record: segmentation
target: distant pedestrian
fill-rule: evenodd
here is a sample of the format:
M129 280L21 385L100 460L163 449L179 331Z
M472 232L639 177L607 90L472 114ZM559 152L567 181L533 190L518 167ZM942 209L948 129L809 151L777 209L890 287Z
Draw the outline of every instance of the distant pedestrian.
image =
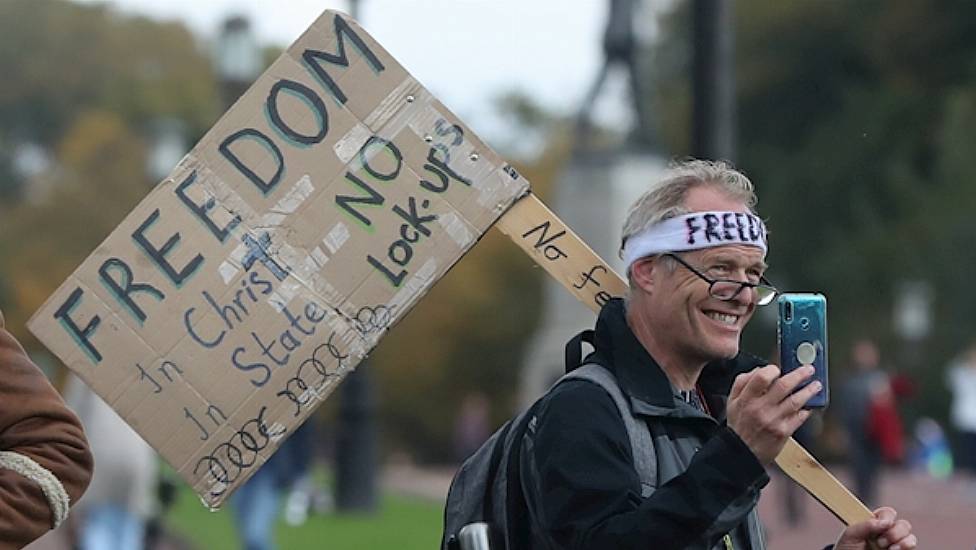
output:
M313 424L305 423L283 442L278 449L231 497L234 519L243 550L273 550L277 548L275 540L275 528L281 507L282 498L286 491L291 488L297 479L308 473L313 455L314 438L315 433Z
M783 481L779 484L782 504L781 512L786 523L792 528L802 527L806 522L806 504L810 497L801 487L783 474ZM816 438L822 428L822 419L818 415L811 418L793 434L793 439L813 455L816 456L815 448Z
M274 528L277 519L283 483L282 481L286 458L276 453L263 465L230 497L236 528L241 541L241 550L272 550L276 549Z
M854 476L854 491L861 500L869 504L875 502L877 481L882 463L886 460L894 462L899 460L904 451L903 435L889 376L882 367L880 352L875 342L869 338L856 341L852 349L852 368L848 379L843 385L840 402L847 439L849 455Z
M950 419L958 440L958 451L954 461L967 480L970 492L976 497L976 340L950 366L947 372L948 385L953 394Z
M316 477L314 470L319 458L320 441L324 436L324 425L313 415L297 428L275 455L286 454L290 455L287 461L291 463L286 476L282 481L286 493L284 509L284 518L286 523L293 527L302 526L306 521L310 513L323 514L330 512L334 506L332 494Z
M921 417L916 423L914 432L915 438L913 452L909 463L913 470L940 480L946 480L953 472L953 460L948 442L942 429L936 420L928 417Z
M65 389L66 400L78 414L87 432L97 467L86 495L79 503L77 511L77 549L82 550L140 550L144 548L146 522L153 512L157 477L157 460L155 451L101 398L78 378L71 375Z
M800 528L806 521L806 502L811 498L799 485L788 478L784 472L778 471L782 478L782 482L778 483L781 506L780 511L783 521L792 528ZM817 457L816 446L816 441L823 428L823 420L821 415L813 415L793 433L793 439L814 456ZM777 346L771 350L770 357L780 358L779 347Z
M475 452L488 438L491 434L490 413L490 402L484 394L479 392L466 394L461 404L461 408L454 427L454 447L455 457L458 461L462 461Z

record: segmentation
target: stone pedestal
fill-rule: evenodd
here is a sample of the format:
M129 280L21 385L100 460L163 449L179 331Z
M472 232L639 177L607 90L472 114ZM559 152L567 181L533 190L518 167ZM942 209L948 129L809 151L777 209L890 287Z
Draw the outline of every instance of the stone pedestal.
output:
M620 230L629 206L658 177L665 167L665 160L654 154L626 152L617 152L574 159L567 166L558 184L555 198L550 205L554 212L618 273L624 275L621 261L617 255L620 238ZM564 347L566 342L579 331L594 327L595 313L578 301L557 282L551 279L544 284L544 311L523 363L520 399L523 404L529 404L545 391L564 371Z

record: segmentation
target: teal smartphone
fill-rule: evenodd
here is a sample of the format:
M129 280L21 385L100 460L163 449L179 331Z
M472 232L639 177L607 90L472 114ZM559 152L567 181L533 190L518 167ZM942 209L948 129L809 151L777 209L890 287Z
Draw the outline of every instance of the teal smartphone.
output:
M828 369L828 352L826 298L822 293L784 293L778 297L778 338L781 374L786 374L803 365L812 365L815 370L814 374L802 387L814 380L820 381L823 388L806 402L805 409L825 409L829 402Z

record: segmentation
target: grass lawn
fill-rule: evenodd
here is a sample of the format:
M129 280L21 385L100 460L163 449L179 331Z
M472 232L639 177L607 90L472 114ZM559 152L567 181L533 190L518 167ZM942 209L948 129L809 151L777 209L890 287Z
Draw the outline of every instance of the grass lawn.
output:
M279 518L276 530L276 538L279 550L306 549L343 550L376 549L430 550L438 547L441 533L443 508L441 503L387 494L383 498L377 514L372 516L333 514L322 516L310 515L307 522L299 527L290 527ZM238 550L240 545L233 526L233 518L229 506L216 512L210 512L201 504L197 496L186 486L182 484L177 500L165 519L168 528L189 540L200 550Z

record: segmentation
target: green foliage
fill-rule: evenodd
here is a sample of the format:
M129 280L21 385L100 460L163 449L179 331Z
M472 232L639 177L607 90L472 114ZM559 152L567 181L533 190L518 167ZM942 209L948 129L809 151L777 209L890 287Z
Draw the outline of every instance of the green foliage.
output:
M189 143L203 134L218 116L218 93L209 60L184 26L117 14L108 6L75 4L62 0L11 0L0 2L0 69L6 78L0 93L0 300L9 326L29 349L40 346L26 330L26 320L152 188L146 172L147 130L160 115L180 120L189 130ZM498 422L511 413L524 342L530 334L539 308L539 275L520 251L504 238L490 234L375 351L368 368L376 369L381 418L390 449L401 449L421 458L443 460L451 458L453 419L466 392L483 391L496 405L493 415ZM11 171L11 148L25 141L45 149L52 157L52 169L22 182ZM526 174L542 191L559 166L551 155L537 166L527 167ZM282 51L270 46L263 52L269 62Z
M160 116L179 118L188 126L192 138L202 134L218 115L214 78L207 58L197 50L190 32L180 25L120 15L101 5L81 5L59 0L12 0L0 3L0 71L6 76L0 95L0 261L0 295L9 325L29 348L38 345L24 328L27 318L56 287L63 281L151 188L145 166L146 151L145 136L151 121ZM26 142L46 151L51 158L51 168L21 181L11 168L13 149Z
M198 135L212 123L217 113L215 83L208 60L196 47L194 38L184 26L174 23L161 23L144 18L118 15L103 5L82 5L59 0L9 0L0 3L0 60L5 82L0 95L0 142L7 136L34 142L46 147L55 147L61 137L80 114L88 109L113 111L136 127L162 114L179 118L190 124L193 134Z
M946 404L940 371L948 358L976 333L968 275L976 269L976 257L969 245L976 226L970 211L976 202L976 170L971 163L976 91L976 4L962 1L873 0L858 2L737 2L735 44L739 165L754 179L760 199L760 211L771 227L770 277L787 290L822 290L829 298L834 381L842 380L851 340L860 335L870 335L883 342L885 359L923 383L916 411L943 418ZM690 18L687 1L663 18L665 36L653 55L657 63L655 101L664 106L663 133L675 157L688 154L690 48ZM934 290L933 331L910 355L892 326L892 309L901 283L912 280L926 281ZM770 349L771 333L750 337L760 350Z
M306 523L299 527L291 527L279 519L275 526L277 547L288 549L313 548L327 548L331 550L348 550L394 548L402 550L417 550L435 548L440 540L443 511L443 504L394 495L384 495L377 515L311 515ZM212 550L235 550L241 547L235 528L230 505L216 512L209 512L187 486L181 484L181 490L172 510L167 514L166 527L191 543L193 548Z

